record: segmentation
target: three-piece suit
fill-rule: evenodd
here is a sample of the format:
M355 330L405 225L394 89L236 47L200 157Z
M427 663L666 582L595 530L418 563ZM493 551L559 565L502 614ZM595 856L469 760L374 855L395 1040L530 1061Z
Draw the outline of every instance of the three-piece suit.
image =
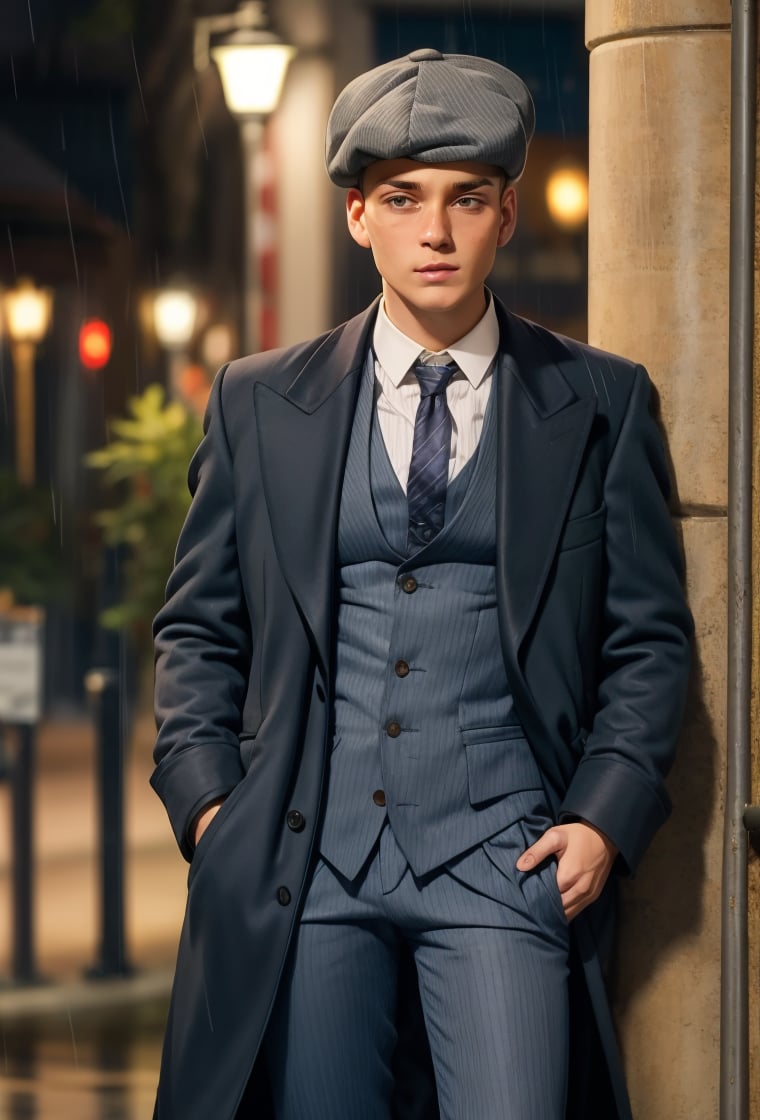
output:
M320 852L347 877L357 874L390 822L412 866L423 874L488 839L525 811L524 795L539 788L550 820L586 820L607 835L619 849L618 870L631 873L670 808L663 781L672 757L683 708L691 622L681 589L680 558L667 506L668 472L650 405L650 384L642 367L552 334L497 305L500 344L478 458L453 487L446 527L430 548L409 556L366 395L369 347L376 306L310 343L229 363L214 382L202 443L190 468L193 497L163 609L156 620L158 737L153 784L167 808L180 848L190 861L188 898L155 1112L160 1119L232 1120L244 1097L249 1116L267 1117L266 1086L256 1063L303 905L306 884ZM630 1115L603 986L599 949L611 904L612 887L571 925L571 1060L568 1116L603 1120ZM399 635L406 651L428 631L441 674L458 673L423 595L443 569L454 574L445 586L446 604L482 602L467 639L471 653L450 706L419 693L426 721L437 720L452 761L440 766L427 745L404 708L419 683L393 647ZM339 648L336 617L353 593L384 620L389 671L369 654ZM189 831L197 813L218 796L227 798L194 852ZM368 682L353 706L335 694L336 670L344 680ZM586 1059L597 1046L604 1060L593 1069ZM397 1115L417 1116L412 1096ZM490 676L478 669L493 650ZM364 703L366 723L350 721Z

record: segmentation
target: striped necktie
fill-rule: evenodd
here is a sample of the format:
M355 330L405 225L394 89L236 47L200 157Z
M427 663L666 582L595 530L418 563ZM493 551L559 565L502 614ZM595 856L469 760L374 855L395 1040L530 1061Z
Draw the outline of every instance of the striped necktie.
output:
M449 380L458 368L454 362L442 365L420 362L411 367L420 384L421 398L416 414L413 445L407 488L409 518L408 547L411 552L423 547L431 541L443 527L451 440L451 417L446 397L446 390Z

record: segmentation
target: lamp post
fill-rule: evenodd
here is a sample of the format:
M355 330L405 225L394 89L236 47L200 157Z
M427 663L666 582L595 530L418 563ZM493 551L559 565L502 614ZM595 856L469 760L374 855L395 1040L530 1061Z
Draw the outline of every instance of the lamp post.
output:
M294 48L284 43L268 28L264 4L255 0L240 4L236 12L223 15L198 18L195 25L195 66L199 71L208 67L210 55L218 67L228 108L239 121L244 165L244 240L243 340L246 351L257 350L260 340L260 299L259 266L262 248L261 225L256 219L255 192L256 183L255 172L259 160L264 121L278 103L288 65L295 52Z
M36 288L32 281L26 278L19 280L15 288L4 293L3 304L6 329L10 339L14 376L16 464L19 479L24 486L31 486L35 479L35 359L36 347L48 331L52 308L52 295L49 290Z

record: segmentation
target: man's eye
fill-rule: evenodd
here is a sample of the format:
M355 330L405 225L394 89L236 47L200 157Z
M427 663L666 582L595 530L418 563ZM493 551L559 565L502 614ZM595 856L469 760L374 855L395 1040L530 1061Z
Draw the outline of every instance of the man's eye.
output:
M400 209L404 208L412 201L405 196L391 196L386 201L391 208Z
M474 208L481 203L482 200L476 197L468 196L464 196L456 200L457 205L463 208Z

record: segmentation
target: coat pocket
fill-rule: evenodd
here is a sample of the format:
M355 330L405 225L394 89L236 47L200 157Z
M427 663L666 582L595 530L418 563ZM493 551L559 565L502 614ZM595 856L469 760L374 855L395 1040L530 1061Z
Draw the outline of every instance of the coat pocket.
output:
M542 789L541 775L533 754L520 726L503 726L501 727L473 728L462 730L467 769L469 800L474 807L512 793L535 789Z
M594 542L602 536L606 520L606 504L602 503L598 509L586 515L570 519L565 525L559 543L559 551L565 551L583 546Z
M245 777L230 792L209 824L196 847L189 867L187 883L189 887L196 876L204 860L209 849L213 844L219 832L223 830L225 821L231 813L245 784Z

